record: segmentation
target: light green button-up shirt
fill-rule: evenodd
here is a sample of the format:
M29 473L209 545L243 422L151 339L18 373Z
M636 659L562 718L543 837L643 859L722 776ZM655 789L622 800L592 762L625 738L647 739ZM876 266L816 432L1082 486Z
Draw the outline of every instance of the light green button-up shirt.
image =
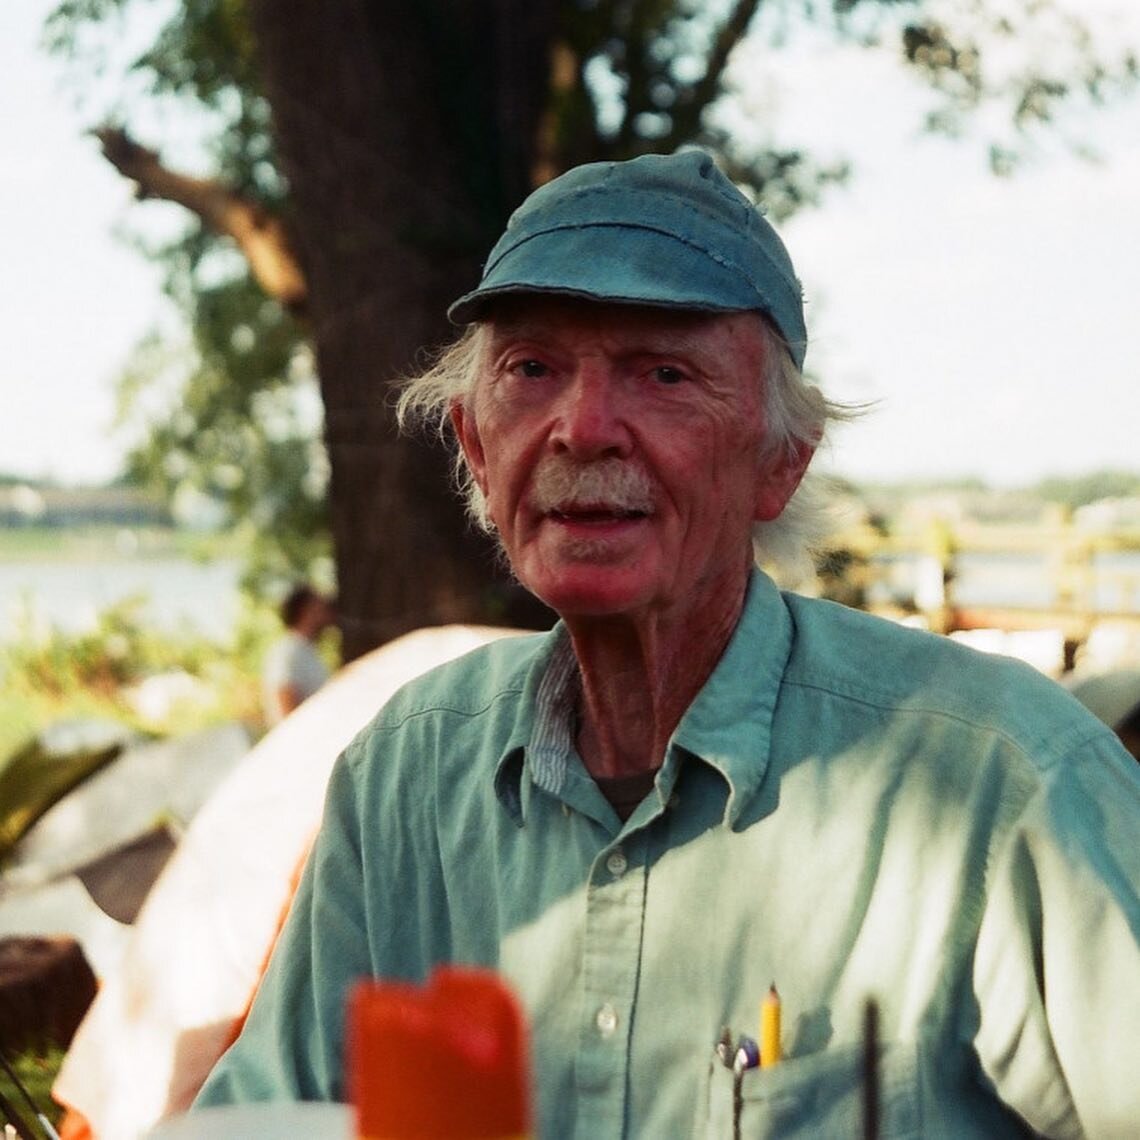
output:
M494 966L515 987L529 1018L538 1133L542 1137L733 1137L860 1136L863 1014L868 996L879 1005L879 1136L968 1138L1028 1135L1125 1137L1140 1134L1140 842L1140 776L1111 733L1053 684L1030 670L827 603L783 594L757 572L733 640L671 739L654 790L622 825L574 753L568 704L578 678L565 630L496 642L413 683L391 700L340 759L331 778L324 822L287 925L241 1038L218 1065L198 1101L342 1098L345 989L360 975L421 980L442 961ZM759 1002L774 980L783 999L783 1063L745 1072L738 1088L712 1051L723 1026L758 1037Z

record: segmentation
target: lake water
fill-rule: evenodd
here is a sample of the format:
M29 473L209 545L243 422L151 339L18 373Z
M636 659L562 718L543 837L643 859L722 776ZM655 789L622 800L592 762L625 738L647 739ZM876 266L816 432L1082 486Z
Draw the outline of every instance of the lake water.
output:
M130 597L143 598L142 616L157 627L173 631L185 626L213 640L227 640L237 620L240 606L238 583L242 566L235 558L201 562L176 557L108 557L87 561L39 560L0 562L0 640L8 640L20 630L22 615L30 612L39 629L49 624L71 633L91 628L99 612ZM1020 605L1047 609L1057 602L1045 555L966 555L958 559L952 591L959 605ZM1140 614L1140 551L1101 555L1093 563L1091 593L1097 611ZM913 596L920 561L916 558L878 560L879 580L872 592L874 602Z
M18 633L26 617L31 617L37 629L50 625L67 632L78 632L92 628L98 614L115 604L135 596L144 599L140 612L147 622L170 632L186 627L210 639L224 641L230 637L239 615L240 599L238 584L242 565L233 558L202 562L176 557L149 557L145 558L62 561L44 560L0 562L0 639L8 640Z

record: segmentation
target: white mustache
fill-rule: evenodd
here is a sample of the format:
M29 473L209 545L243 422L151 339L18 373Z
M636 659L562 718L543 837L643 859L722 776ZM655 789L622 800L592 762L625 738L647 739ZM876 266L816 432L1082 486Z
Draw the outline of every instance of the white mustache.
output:
M649 513L653 507L652 484L647 474L640 468L618 459L606 459L583 465L563 458L550 458L535 471L532 496L535 507L544 512L564 510L576 507L604 508L615 511Z

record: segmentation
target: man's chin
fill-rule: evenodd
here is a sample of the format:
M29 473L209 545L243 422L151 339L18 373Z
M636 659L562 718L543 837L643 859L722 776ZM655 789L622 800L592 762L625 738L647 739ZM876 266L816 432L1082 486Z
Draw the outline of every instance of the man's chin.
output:
M647 601L644 583L632 581L616 567L595 566L588 569L548 577L539 583L523 583L548 606L562 617L596 617L619 616L641 608Z

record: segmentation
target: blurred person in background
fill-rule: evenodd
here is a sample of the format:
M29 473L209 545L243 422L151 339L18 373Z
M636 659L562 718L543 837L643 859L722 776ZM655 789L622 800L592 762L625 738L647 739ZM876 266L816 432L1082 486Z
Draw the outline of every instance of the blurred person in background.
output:
M262 674L263 709L267 724L273 727L318 690L329 679L330 671L317 648L317 642L323 632L336 622L334 603L310 585L302 583L292 588L280 606L280 614L286 631L270 646L263 661Z

